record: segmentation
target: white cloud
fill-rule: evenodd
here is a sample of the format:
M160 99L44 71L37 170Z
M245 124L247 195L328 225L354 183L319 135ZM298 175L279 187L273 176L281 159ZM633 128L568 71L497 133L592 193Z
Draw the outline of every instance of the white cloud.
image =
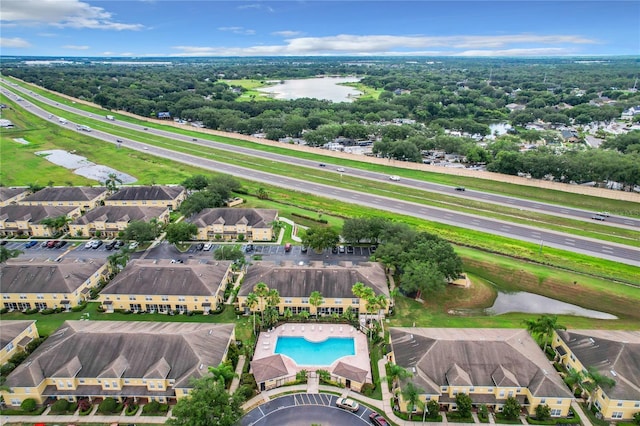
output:
M65 45L61 47L65 49L78 50L87 50L91 47L84 45Z
M27 48L31 47L31 44L27 41L21 38L6 38L0 37L0 47L5 48Z
M271 34L276 36L287 37L285 38L291 37L298 36L302 34L300 31L293 31L286 30L282 31L280 31L272 32Z
M144 26L140 24L128 24L115 22L111 13L100 7L92 6L87 3L77 0L5 0L0 3L0 19L4 23L20 24L24 26L35 26L45 24L61 28L83 28L113 30L140 30Z
M252 9L261 10L265 10L270 13L274 12L274 9L270 6L262 4L256 3L253 3L249 4L244 4L237 6L237 9L240 10Z
M576 53L570 49L564 48L537 47L539 48L520 48L497 50L471 50L455 53L453 55L458 56L481 57L510 56L564 56L574 54Z
M243 28L245 27L236 26L232 26L230 27L218 27L219 32L220 31L227 32L231 32L235 34L247 35L251 35L255 34L255 30L249 29Z

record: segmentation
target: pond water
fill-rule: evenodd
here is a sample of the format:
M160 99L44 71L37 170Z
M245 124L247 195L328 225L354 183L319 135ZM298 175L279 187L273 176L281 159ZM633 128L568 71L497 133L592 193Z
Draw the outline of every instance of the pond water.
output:
M342 86L341 83L351 83L360 81L360 78L354 77L323 77L321 78L314 78L290 80L286 80L272 86L258 89L259 91L272 94L272 98L289 100L303 98L313 98L323 100L328 100L334 102L351 102L363 93L349 86Z
M516 292L510 293L499 291L498 296L492 307L485 310L488 315L497 315L512 312L518 312L542 314L553 314L572 315L600 319L617 319L617 317L607 313L583 308L569 303L563 302L550 298L527 292Z
M69 152L62 150L50 150L46 151L39 151L34 154L44 157L49 161L55 164L75 171L74 173L99 182L104 182L111 174L115 174L124 185L138 181L136 178L107 166L96 164L90 161L85 157Z

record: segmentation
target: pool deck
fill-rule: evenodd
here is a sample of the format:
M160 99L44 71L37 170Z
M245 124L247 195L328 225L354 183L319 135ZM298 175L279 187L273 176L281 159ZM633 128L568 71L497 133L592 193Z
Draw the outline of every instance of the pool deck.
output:
M297 371L303 370L312 371L319 369L323 369L332 372L336 365L340 361L366 371L368 379L371 380L372 376L370 364L370 359L368 350L367 339L365 335L350 325L318 323L308 322L310 323L287 323L280 326L267 332L260 332L253 359L260 359L274 355L278 336L303 337L312 342L320 342L332 337L353 337L355 346L355 355L342 357L333 362L330 366L322 365L323 366L298 365L290 358L283 355L286 364Z

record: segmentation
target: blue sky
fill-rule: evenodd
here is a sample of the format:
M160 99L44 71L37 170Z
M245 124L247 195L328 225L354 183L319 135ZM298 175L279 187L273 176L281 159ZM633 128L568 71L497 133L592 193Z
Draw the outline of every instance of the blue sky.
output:
M118 0L99 1L87 0L1 0L0 5L0 54L10 56L90 57L95 56L128 57L253 56L383 55L390 56L543 56L640 55L640 1L519 1L432 1L424 0L402 1L385 0L373 1L250 1Z

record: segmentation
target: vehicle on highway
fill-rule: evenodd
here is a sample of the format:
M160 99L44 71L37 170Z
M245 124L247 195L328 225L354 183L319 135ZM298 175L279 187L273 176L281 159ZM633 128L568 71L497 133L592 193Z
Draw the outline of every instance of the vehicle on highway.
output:
M116 139L116 142L119 143L123 143L123 140L119 139Z
M600 221L605 221L605 217L599 214L595 214L597 215L592 216L592 219Z
M136 241L133 241L129 244L128 249L131 250L135 250L139 245L140 244Z
M204 244L203 250L206 251L210 251L213 246L213 244L211 243L208 243Z
M145 146L146 147L143 147L144 150L148 150L149 148Z
M338 398L336 402L336 406L340 408L354 412L358 412L359 408L359 404L355 401L351 399L347 398Z
M58 118L59 123L63 124L67 124L67 120L63 118Z
M456 187L455 190L458 191L463 191L464 193L465 189L464 187Z
M78 125L76 129L79 131L82 131L91 132L91 128L89 126L83 125Z
M36 245L37 245L37 241L30 241L26 243L24 247L27 249L32 247Z
M605 211L603 212L599 212L596 214L604 217L610 217L610 213Z
M321 164L320 162L319 167L326 167L326 164L322 163Z
M341 167L340 167L336 169L338 170L336 171L341 172L345 172L345 168Z
M388 426L389 424L388 422L383 416L378 413L374 411L369 416L369 418L372 424L379 426Z
M106 119L111 121L115 121L115 120L114 116L110 115L106 115L105 117Z
M389 178L391 181L399 181L400 179L400 177L396 175L393 175L389 176Z
M292 247L291 243L286 243L284 247L284 251L286 252L290 252Z

